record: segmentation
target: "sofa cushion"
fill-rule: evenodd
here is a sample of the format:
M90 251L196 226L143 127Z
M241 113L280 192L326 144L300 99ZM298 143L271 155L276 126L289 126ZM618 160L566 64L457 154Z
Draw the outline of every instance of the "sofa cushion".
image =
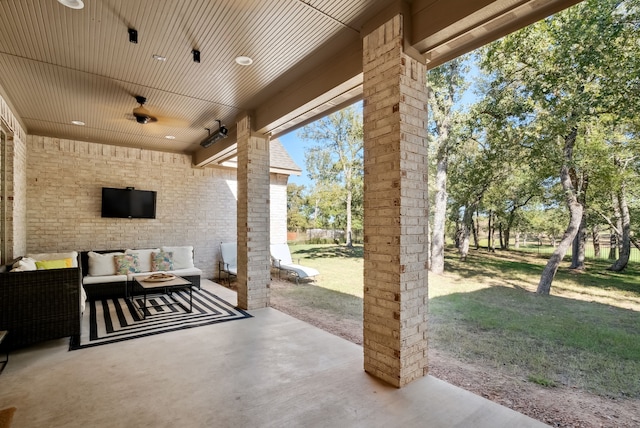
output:
M36 261L51 260L57 260L69 258L72 260L72 267L78 267L78 254L75 250L70 252L48 253L42 253L28 254L25 256L31 258Z
M127 275L111 275L107 276L99 276L101 277L93 276L85 276L82 281L83 285L100 284L106 283L123 282L127 282Z
M12 268L11 272L19 272L37 270L36 261L33 259L28 257L24 257L12 264Z
M139 262L139 268L138 272L152 272L151 265L151 253L155 252L159 252L161 250L158 248L154 248L152 249L126 249L124 254L134 254L138 256Z
M137 254L125 254L114 256L116 267L116 275L127 275L133 273L140 272L139 259Z
M160 252L151 252L151 272L165 271L169 271L173 269L173 252L158 251Z
M173 269L186 269L194 267L193 254L193 246L163 246L162 250L166 252L171 252L173 255Z
M202 276L202 270L198 268L192 267L194 268L182 269L175 269L167 273L171 273L178 276Z
M72 267L72 261L69 257L65 259L53 260L40 260L35 262L37 269L41 270L52 269L59 269L68 268Z
M119 255L125 255L121 252L105 253L102 254L90 251L88 254L88 275L93 276L97 276L116 275L116 265L114 256Z

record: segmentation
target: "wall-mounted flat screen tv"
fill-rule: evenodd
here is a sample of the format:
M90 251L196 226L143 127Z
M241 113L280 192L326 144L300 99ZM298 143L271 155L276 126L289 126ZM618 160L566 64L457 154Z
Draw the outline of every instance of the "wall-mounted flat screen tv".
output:
M102 217L115 218L139 218L156 219L156 191L138 190L131 188L127 188L123 189L102 187Z

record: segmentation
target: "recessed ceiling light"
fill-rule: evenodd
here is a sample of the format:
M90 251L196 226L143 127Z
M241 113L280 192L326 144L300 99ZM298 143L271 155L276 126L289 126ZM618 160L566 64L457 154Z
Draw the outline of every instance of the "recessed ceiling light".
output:
M84 4L82 0L58 0L59 3L67 7L74 9L82 9L84 8Z
M236 63L240 65L247 66L251 65L253 63L253 59L249 57L245 56L237 56L239 57L235 58Z
M154 59L158 61L164 61L162 62L166 61L167 58L164 56L159 55L155 54L153 55L153 59Z
M84 126L85 124L85 122L77 120L75 120L71 121L72 124L80 126Z
M176 137L172 135L166 135L165 138L170 140L174 140Z

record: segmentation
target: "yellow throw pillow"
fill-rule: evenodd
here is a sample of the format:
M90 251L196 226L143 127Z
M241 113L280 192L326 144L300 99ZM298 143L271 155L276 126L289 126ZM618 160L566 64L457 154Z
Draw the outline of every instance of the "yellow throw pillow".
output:
M51 269L56 269L67 268L72 267L72 261L71 257L66 259L54 260L48 260L36 261L36 266L38 270Z

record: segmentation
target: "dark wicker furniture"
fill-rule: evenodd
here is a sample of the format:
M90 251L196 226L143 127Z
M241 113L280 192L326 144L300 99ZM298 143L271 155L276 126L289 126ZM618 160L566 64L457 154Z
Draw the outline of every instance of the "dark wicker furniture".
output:
M80 297L81 277L80 268L67 268L63 269L40 270L21 272L0 272L0 330L8 330L7 336L0 346L4 350L14 349L39 342L58 338L71 337L71 342L79 343L81 315L80 310Z

